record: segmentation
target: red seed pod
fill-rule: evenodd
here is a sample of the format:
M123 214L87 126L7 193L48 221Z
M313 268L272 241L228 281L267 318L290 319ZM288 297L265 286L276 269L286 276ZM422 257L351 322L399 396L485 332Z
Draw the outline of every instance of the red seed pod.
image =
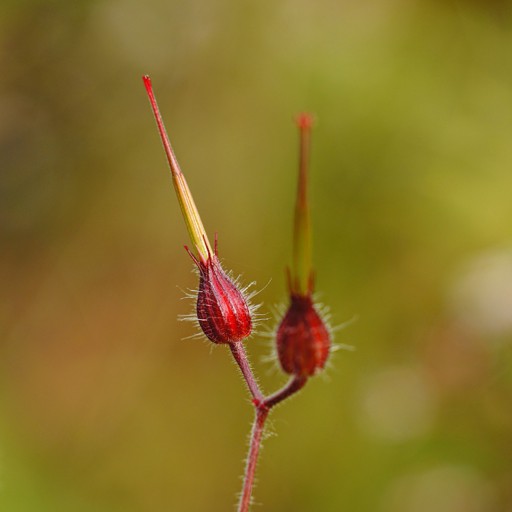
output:
M290 305L277 330L276 339L278 357L282 368L286 373L298 376L308 377L313 375L323 368L329 355L330 345L330 334L323 320L315 308L310 294L304 295L291 292Z
M290 302L287 312L279 324L276 334L277 352L282 369L287 373L300 377L308 377L313 375L324 367L330 351L330 333L324 321L316 310L312 300L313 286L311 259L311 226L308 196L308 167L310 135L312 124L312 116L303 112L296 119L300 135L299 170L294 224L293 243L293 266L288 272L288 285L290 293Z
M199 270L200 278L196 309L198 322L205 335L213 342L218 344L225 343L235 343L241 341L250 335L252 328L252 320L249 305L243 293L223 270L217 255L217 243L215 243L215 254L208 253L208 260L198 259L186 248Z

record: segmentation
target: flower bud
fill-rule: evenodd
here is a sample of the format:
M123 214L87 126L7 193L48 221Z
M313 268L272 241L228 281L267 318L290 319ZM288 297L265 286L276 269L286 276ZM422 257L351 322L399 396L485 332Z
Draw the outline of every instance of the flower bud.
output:
M290 305L277 330L276 339L278 357L282 368L286 373L298 376L311 376L323 368L329 355L330 343L330 334L324 322L314 306L311 296L291 293Z
M215 244L215 254L209 254L206 260L198 259L189 251L190 255L198 267L200 278L196 309L198 323L208 339L217 344L239 342L250 335L252 328L251 312L247 301L243 293L230 278L222 268L217 255L217 244Z

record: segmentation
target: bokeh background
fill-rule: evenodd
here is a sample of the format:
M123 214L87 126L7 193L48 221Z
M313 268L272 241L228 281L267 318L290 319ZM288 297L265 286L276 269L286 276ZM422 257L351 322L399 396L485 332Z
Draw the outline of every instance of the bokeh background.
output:
M335 339L356 349L336 352L324 377L314 378L300 396L275 410L258 470L257 509L285 512L511 512L512 500L512 9L507 1L376 0L348 1L125 0L67 1L2 0L0 18L0 510L8 512L183 512L232 510L239 488L252 412L246 392L225 348L184 338L194 333L193 326L176 318L192 310L183 290L197 285L191 263L181 246L188 241L140 76L150 73L176 150L210 234L218 230L223 261L247 283L256 279L269 319L246 345L264 389L271 392L287 379L267 361L275 306L287 302L283 270L289 259L297 161L297 134L292 119L299 110L315 112L311 187L318 299L331 307L334 327L355 318Z

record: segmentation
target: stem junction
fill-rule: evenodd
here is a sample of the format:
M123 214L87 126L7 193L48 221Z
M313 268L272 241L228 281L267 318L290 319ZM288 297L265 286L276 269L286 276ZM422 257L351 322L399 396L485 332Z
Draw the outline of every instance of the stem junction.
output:
M252 428L249 449L247 457L243 485L238 506L238 512L248 512L250 507L256 468L260 448L266 420L272 408L291 396L303 388L307 381L307 377L303 376L293 376L285 386L280 390L271 395L265 397L259 387L248 361L245 349L242 343L230 343L230 348L233 356L240 369L252 397L252 402L255 409L255 417Z

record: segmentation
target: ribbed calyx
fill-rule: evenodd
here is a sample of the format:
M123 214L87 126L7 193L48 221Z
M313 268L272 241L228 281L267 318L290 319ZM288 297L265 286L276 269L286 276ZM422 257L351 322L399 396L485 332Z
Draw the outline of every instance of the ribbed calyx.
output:
M219 344L240 342L251 334L252 326L251 312L247 301L243 293L221 267L217 254L217 247L215 247L215 254L208 254L207 260L197 259L192 253L188 252L198 267L200 277L199 288L197 298L196 310L198 322L205 335L213 342Z
M328 357L330 348L330 334L324 322L314 306L311 296L291 293L290 305L277 330L276 339L278 357L282 368L286 373L298 376L307 377L312 376L324 367Z

